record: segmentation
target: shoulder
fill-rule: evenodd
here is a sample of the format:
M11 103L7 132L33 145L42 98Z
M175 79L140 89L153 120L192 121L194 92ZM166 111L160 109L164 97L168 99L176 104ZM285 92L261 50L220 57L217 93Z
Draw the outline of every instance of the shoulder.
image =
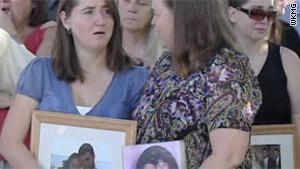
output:
M30 71L28 72L33 72L35 74L46 72L43 70L47 70L52 69L52 61L50 57L39 57L34 59L28 64L28 65L25 69L24 71L26 72Z
M281 58L284 69L288 76L289 72L294 73L300 70L300 60L297 54L293 51L285 47L282 47L281 45L280 50Z
M160 57L159 57L154 66L152 69L152 72L163 72L171 66L171 52L169 51L164 51Z
M249 60L245 55L239 53L229 49L225 48L224 48L215 54L215 55L211 60L207 68L210 70L219 70L221 69L229 71L233 73L235 72L239 72L241 73L247 71L254 74L254 73L250 65Z
M282 59L283 62L299 62L300 59L299 58L295 52L285 47L281 46L280 48L280 52Z
M47 22L40 27L40 30L45 30L45 32L44 37L49 38L50 38L54 39L56 31L56 24L57 26L56 22L52 21L48 21L50 22Z
M207 86L209 87L209 91L213 91L216 87L222 90L226 90L230 89L235 90L247 90L248 94L253 92L257 94L254 95L260 96L259 84L257 79L254 74L254 72L250 64L248 59L245 55L237 53L237 52L226 49L215 55L210 65L205 69L204 73L204 77L206 80Z
M130 68L127 68L121 71L120 74L121 76L131 79L131 78L140 77L147 76L148 78L149 74L149 70L146 69L146 68L139 66L134 66Z
M146 85L149 75L149 71L145 68L139 66L135 66L131 68L128 68L118 73L116 77L117 78L116 80L119 87L122 88L127 91L134 95L134 93L138 92Z
M52 29L56 29L55 28L57 25L57 23L53 21L49 21L43 24L42 25L40 28L41 29L50 29L48 28Z
M12 40L10 38L8 33L2 29L0 27L0 58L3 58L5 55L6 50L10 45L8 44L12 42Z
M30 65L38 66L42 66L49 65L50 64L51 66L52 61L50 57L38 57L34 59L30 62Z

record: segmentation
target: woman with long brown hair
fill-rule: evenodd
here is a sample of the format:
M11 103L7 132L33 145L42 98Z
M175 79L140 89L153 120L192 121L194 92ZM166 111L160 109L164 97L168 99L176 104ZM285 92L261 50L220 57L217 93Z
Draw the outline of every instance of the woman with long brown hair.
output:
M170 50L161 57L154 67L144 93L134 115L138 123L137 143L146 143L176 140L184 140L187 154L187 168L196 169L201 168L222 168L226 169L237 168L251 168L251 159L250 136L252 122L261 102L261 95L257 80L246 56L239 54L240 48L235 42L235 37L225 11L226 5L223 0L195 0L191 1L173 0L153 0L154 17L152 23L157 27L162 44Z
M1 135L0 146L0 151L14 168L41 168L36 160L22 142L30 127L32 112L35 109L81 115L97 116L114 118L129 119L141 95L148 76L148 72L145 68L133 66L129 57L125 55L122 46L121 26L117 7L114 1L108 0L61 0L59 7L59 16L56 39L52 58L39 58L32 61L25 69L22 74L18 84L16 97L13 104L10 109Z

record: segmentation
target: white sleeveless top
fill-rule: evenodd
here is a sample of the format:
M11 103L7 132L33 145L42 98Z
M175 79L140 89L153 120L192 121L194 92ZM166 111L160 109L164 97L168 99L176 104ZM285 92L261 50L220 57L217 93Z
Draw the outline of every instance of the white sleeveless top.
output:
M76 106L76 107L78 111L81 115L85 115L93 108L91 107L86 107L80 106Z

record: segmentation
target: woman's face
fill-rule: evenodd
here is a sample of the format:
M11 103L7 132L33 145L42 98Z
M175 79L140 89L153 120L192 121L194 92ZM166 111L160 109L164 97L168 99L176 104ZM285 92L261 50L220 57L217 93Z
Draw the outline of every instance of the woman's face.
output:
M146 163L143 168L144 169L156 169L156 166L154 164L150 163Z
M161 159L159 159L156 165L156 169L169 169L169 166L167 162Z
M105 1L106 0L78 0L78 4L72 10L70 16L66 16L66 14L64 11L60 13L60 17L66 29L71 29L76 49L81 49L98 52L106 49L109 42L112 36L113 32L114 25L114 21L110 13L110 11Z
M118 3L119 10L120 14L121 22L123 29L125 29L131 31L144 31L148 29L151 25L151 21L153 14L151 9L152 1L153 0L119 0Z
M33 8L36 8L33 5L31 0L0 0L1 11L2 10L6 12L6 13L10 15L14 24L17 25L24 22L29 22L31 11L32 13Z
M164 0L153 0L152 8L154 13L154 18L153 16L152 24L156 26L160 40L161 40L163 46L167 48L172 50L174 39L174 17L173 13L165 4Z
M254 10L269 13L274 11L275 9L274 5L272 0L249 0L249 1L240 7L243 9L231 8L230 9L230 10L235 12L230 12L229 16L231 21L233 22L235 30L237 36L252 40L260 40L265 38L268 34L270 30L273 20L268 20L267 18L269 17L264 17L264 19L260 20L256 20L249 17L248 13L241 10L250 10L253 12Z
M69 169L82 169L83 167L83 166L79 158L74 158L70 161L69 165Z

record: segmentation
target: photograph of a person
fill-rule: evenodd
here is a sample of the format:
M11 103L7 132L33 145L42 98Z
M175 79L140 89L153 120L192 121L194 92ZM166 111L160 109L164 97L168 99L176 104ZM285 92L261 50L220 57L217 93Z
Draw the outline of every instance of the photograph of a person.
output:
M263 169L267 169L271 168L278 169L285 169L296 168L297 161L296 152L297 150L294 139L295 139L295 134L288 134L292 128L287 126L286 134L274 134L266 133L270 130L274 130L279 127L285 127L281 125L279 126L274 126L266 129L265 134L259 133L261 134L255 134L251 136L251 144L253 151L253 156L255 160L252 160L253 168L256 169L262 168Z
M103 169L110 169L111 167L109 160L102 157L109 155L110 152L105 151L103 146L93 146L92 144L88 143L84 143L76 150L74 146L72 148L74 149L67 148L70 150L64 151L65 153L64 154L60 153L60 154L56 153L51 155L51 169L95 169L99 168ZM96 155L95 151L100 152L101 150L102 154L99 153ZM70 154L70 153L67 153L73 150L74 152Z
M184 143L181 141L174 141L170 142L155 143L129 146L124 147L123 156L124 169L186 169L185 153L184 148Z
M136 167L136 169L149 169L153 168L160 169L178 169L178 165L175 160L171 153L166 149L164 147L158 146L151 146L144 151L138 160Z
M73 153L68 159L63 162L63 167L57 169L82 169L83 167L83 165L80 159L79 154L75 153ZM52 166L54 167L51 167L51 169L55 169L57 167Z
M258 169L281 169L281 160L280 149L280 145L255 145L257 146L253 146L254 158L253 164L253 168Z

